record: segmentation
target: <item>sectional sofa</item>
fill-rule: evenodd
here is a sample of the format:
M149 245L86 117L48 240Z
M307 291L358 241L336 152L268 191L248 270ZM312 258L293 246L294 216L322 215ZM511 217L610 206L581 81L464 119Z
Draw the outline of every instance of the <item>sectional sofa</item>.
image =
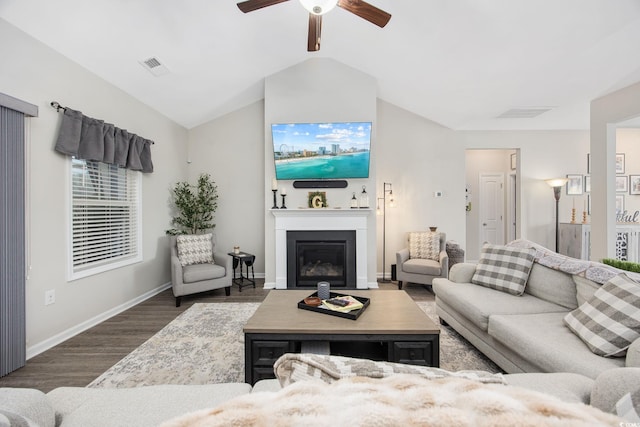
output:
M593 298L597 290L612 277L625 272L603 264L573 259L550 251L531 242L521 240L509 243L508 248L533 248L534 260L522 294L518 295L473 283L478 264L460 263L451 268L448 279L435 279L433 283L437 313L441 320L453 328L508 373L541 372L572 372L594 379L603 372L611 369L625 367L640 367L640 338L634 341L623 357L604 357L596 354L563 322L566 315Z

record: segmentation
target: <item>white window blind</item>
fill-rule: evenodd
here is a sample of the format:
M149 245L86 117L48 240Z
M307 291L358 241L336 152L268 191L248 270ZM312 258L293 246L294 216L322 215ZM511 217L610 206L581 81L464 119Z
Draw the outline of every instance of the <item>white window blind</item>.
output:
M104 163L71 158L72 211L71 226L71 279L75 279L137 262L142 259L140 247L141 242L140 205L140 173Z

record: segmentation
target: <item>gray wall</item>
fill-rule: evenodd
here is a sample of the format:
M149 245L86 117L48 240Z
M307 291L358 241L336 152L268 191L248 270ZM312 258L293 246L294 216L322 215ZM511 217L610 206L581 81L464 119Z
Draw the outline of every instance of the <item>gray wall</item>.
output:
M11 40L13 43L0 43L0 91L39 106L39 118L32 118L28 140L28 225L30 229L28 248L29 267L26 288L26 313L27 357L38 353L151 294L169 282L168 246L164 231L169 225L168 196L171 185L186 176L185 162L187 131L183 128L91 73L0 19L0 40ZM67 281L69 200L69 159L53 151L61 116L48 104L56 101L155 141L152 152L156 172L144 175L142 181L143 240L142 245L144 260L140 263L74 281ZM44 292L51 289L56 291L56 303L44 306Z

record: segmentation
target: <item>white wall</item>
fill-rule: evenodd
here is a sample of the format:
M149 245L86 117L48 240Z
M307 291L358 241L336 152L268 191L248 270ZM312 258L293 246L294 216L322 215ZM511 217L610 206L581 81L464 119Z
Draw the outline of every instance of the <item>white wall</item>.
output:
M353 191L361 191L361 186L365 185L373 206L376 190L375 185L377 150L379 145L377 138L378 125L376 121L376 80L370 76L331 59L325 58L313 58L265 78L265 99L264 132L265 137L264 156L263 200L262 209L265 227L265 287L275 287L275 220L269 209L273 206L271 187L272 179L275 175L271 129L271 123L351 121L373 122L372 135L370 174L369 179L351 179L346 189L326 189L328 206L337 207L347 207ZM375 212L368 218L368 282L375 286L376 281L375 238ZM287 207L306 207L309 189L294 189L291 181L279 181L279 187L287 189Z
M169 225L167 202L171 184L187 175L183 164L187 131L118 89L0 19L0 59L0 91L39 106L39 117L31 119L30 161L28 166L31 170L29 194L31 235L29 244L31 267L26 287L27 355L31 356L56 343L72 328L76 332L103 314L135 299L169 282L168 246L163 232ZM66 276L68 257L67 225L70 213L68 191L69 159L53 151L61 116L48 103L56 101L96 118L103 119L156 142L152 149L152 156L156 172L143 175L143 262L69 283ZM56 304L44 306L44 292L51 289L56 291Z
M395 200L395 208L387 206L386 233L386 277L390 278L390 266L395 263L395 255L397 251L407 246L407 232L425 230L430 226L437 226L439 230L446 233L449 240L456 240L463 245L465 241L464 222L464 149L451 141L453 132L447 128L384 101L378 99L378 142L376 146L377 164L377 196L382 198L383 182L391 183ZM377 271L382 273L382 217L377 215L378 244ZM434 191L441 191L444 195L438 198L434 197Z
M265 267L264 252L264 201L263 188L265 173L264 150L265 139L264 130L264 103L261 101L189 130L189 157L191 162L188 166L189 181L194 182L201 173L209 173L217 184L219 197L217 210L214 218L217 250L227 253L237 245L242 250L256 255L254 269L258 277L264 276Z

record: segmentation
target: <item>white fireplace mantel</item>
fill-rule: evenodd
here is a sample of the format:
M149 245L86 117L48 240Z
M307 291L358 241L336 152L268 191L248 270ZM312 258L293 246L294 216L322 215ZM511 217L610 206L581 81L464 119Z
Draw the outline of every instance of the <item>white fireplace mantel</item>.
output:
M368 289L367 264L367 230L368 218L372 211L371 209L352 209L322 208L310 209L272 209L271 211L275 218L275 258L276 264L275 273L275 289L287 289L287 230L352 230L356 231L356 288L361 289Z

